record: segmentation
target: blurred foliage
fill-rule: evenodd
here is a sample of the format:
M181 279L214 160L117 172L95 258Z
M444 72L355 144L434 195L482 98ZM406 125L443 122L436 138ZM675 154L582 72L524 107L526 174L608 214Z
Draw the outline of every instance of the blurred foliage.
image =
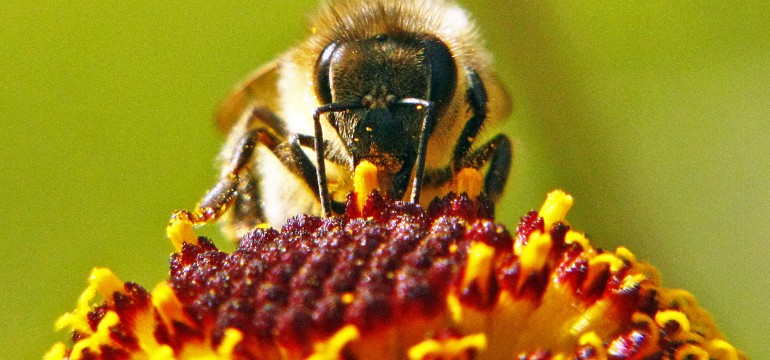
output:
M516 139L515 170L500 218L514 228L518 216L538 206L549 189L562 187L577 197L570 219L576 228L587 231L595 243L610 249L622 244L660 268L666 285L688 288L715 317L728 338L755 358L770 358L769 332L770 234L770 40L769 6L761 2L676 3L512 2L499 0L469 4L497 61L497 68L513 95L516 110L502 129ZM0 90L0 148L1 278L0 347L15 358L39 358L56 339L65 339L69 334L53 334L54 319L72 308L92 266L108 266L124 279L136 281L150 288L165 277L170 246L164 238L164 227L171 210L191 207L216 178L212 164L222 138L211 124L210 115L217 103L241 77L303 38L305 18L315 1L154 2L16 1L0 2ZM204 231L216 236L215 226Z

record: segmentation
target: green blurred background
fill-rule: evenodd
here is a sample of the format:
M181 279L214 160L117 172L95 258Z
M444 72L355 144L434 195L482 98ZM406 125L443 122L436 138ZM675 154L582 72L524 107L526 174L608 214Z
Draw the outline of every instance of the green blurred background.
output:
M770 235L770 21L770 4L741 2L671 3L662 1L626 3L465 1L477 19L514 98L515 112L503 130L516 139L515 168L500 218L512 228L526 210L537 208L550 188L562 187L574 195L577 203L568 217L576 228L586 231L597 245L611 249L622 244L661 269L665 285L689 289L714 316L728 339L757 359L770 358ZM212 163L222 139L210 122L214 107L239 79L303 38L305 17L316 1L230 1L225 4L202 1L5 1L0 4L0 211L0 291L0 359L35 359L68 334L53 332L55 318L73 308L92 266L108 266L124 280L134 280L150 288L165 277L171 245L164 239L164 227L172 209L191 208L217 175ZM216 227L204 231L216 235Z

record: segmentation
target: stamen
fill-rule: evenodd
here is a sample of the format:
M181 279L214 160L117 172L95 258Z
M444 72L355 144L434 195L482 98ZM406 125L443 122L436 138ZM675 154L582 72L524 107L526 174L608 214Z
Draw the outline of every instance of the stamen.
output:
M717 359L730 360L738 360L740 359L737 351L731 344L726 341L722 339L714 339L709 342L708 345L712 353L720 354L723 356L717 356Z
M61 329L68 327L79 331L85 334L92 333L87 317L88 312L91 310L91 302L97 294L101 295L108 304L114 304L113 295L116 292L125 293L123 284L110 270L103 268L94 268L89 278L89 286L83 291L78 299L76 309L71 312L63 314L56 322L55 327Z
M538 231L532 234L527 244L521 248L520 258L521 266L524 274L528 274L532 272L536 272L541 270L545 264L552 245L552 240L549 233L542 233ZM522 277L523 280L526 277Z
M474 242L471 246L468 253L468 262L466 268L466 272L463 281L463 288L467 288L471 283L476 282L478 286L479 291L485 298L488 294L490 275L493 269L493 261L495 253L495 248L480 242Z
M346 292L341 295L340 300L341 300L343 304L350 304L355 300L355 296L353 293L349 292Z
M631 263L635 263L637 261L636 257L630 250L622 246L617 248L615 253L617 257L618 257L624 261Z
M576 336L583 333L590 328L599 328L598 323L606 317L608 311L610 310L611 304L607 299L601 299L592 305L576 318L578 319L568 328L571 335ZM582 336L581 338L581 345L583 345ZM583 336L585 336L589 334L584 334Z
M224 333L224 337L217 350L218 355L227 357L232 358L233 352L235 348L243 339L243 333L237 329L233 328L227 328Z
M686 332L690 332L690 322L685 314L679 311L673 310L664 310L666 311L661 311L655 314L655 320L657 324L661 327L665 326L668 322L672 321L677 323L682 331Z
M581 336L578 342L581 346L590 346L596 351L596 355L595 359L602 360L606 360L607 358L606 350L604 346L601 338L594 332L590 332Z
M611 272L616 272L621 269L624 265L623 261L611 253L602 253L590 259L589 264L589 268L598 266L602 264L605 264L609 266Z
M675 356L675 360L709 360L710 358L708 353L703 348L696 346L692 344L686 344L676 350Z
M65 344L58 342L44 355L43 360L57 360L64 359L66 352L67 348Z
M417 360L429 358L436 358L440 359L449 358L465 358L464 354L470 350L482 351L486 349L487 345L487 339L484 333L479 333L462 337L458 339L448 339L444 340L428 339L411 347L408 351L408 356L410 360Z
M554 190L548 194L546 199L539 212L539 216L543 218L545 229L549 229L554 223L563 222L567 214L573 203L573 197L560 190Z
M311 360L324 360L339 359L344 347L349 343L358 340L360 337L360 333L357 327L353 325L347 325L338 331L328 340L314 344L314 352L306 359Z
M584 249L588 249L590 245L589 241L583 233L570 229L565 236L565 244L571 244L576 243L580 245Z
M463 319L463 306L458 297L454 294L447 295L447 308L449 312L454 323L462 323Z
M354 173L354 190L356 194L356 199L359 211L362 210L370 193L375 189L378 188L378 183L377 176L378 170L376 166L370 162L363 159L356 167Z
M123 283L111 270L104 268L94 268L89 278L89 285L95 288L97 292L103 297L108 304L112 304L114 300L113 297L114 293L119 292L119 293L126 294Z
M157 285L152 294L152 303L169 332L169 333L174 334L174 329L173 322L177 321L193 328L194 324L184 312L183 307L173 290L167 283L164 282Z
M166 233L168 238L171 242L177 252L181 251L183 243L187 243L197 245L198 243L198 238L193 229L191 222L183 219L172 218L172 219L166 229Z
M483 181L483 175L478 169L470 168L464 168L459 171L455 177L455 192L458 194L466 193L471 199L476 199L481 194Z
M98 354L101 353L100 348L101 345L113 343L111 336L111 328L120 322L119 316L113 311L108 311L99 323L97 327L97 331L87 338L80 341L74 345L70 359L81 359L83 356L83 351L87 349Z

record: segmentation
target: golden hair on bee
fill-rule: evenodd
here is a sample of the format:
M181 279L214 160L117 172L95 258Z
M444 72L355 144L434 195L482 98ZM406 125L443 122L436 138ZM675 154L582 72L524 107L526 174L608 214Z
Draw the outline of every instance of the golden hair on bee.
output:
M224 215L227 232L237 237L263 221L279 227L287 218L303 213L325 215L342 212L347 194L352 191L354 174L360 164L374 165L378 189L392 198L405 198L412 202L428 201L449 191L459 171L469 168L485 172L483 189L492 200L500 199L508 175L512 154L510 142L504 134L483 137L482 129L506 117L511 110L508 95L493 71L490 57L469 14L455 3L441 0L342 0L325 3L311 18L309 37L250 76L224 101L217 115L217 124L229 137L221 152L222 170L219 181L192 212L181 211L174 216L205 224Z
M328 40L352 40L368 38L381 33L396 34L409 34L432 33L445 40L454 38L458 40L453 45L470 44L478 44L480 40L475 27L467 12L456 4L441 0L428 1L424 0L412 0L400 1L396 0L364 1L343 0L325 3L311 18L311 32L323 36Z

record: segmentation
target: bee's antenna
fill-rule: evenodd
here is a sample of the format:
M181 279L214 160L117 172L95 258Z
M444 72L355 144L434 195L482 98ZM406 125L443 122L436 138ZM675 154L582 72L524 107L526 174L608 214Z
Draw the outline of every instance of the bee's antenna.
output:
M325 153L323 135L320 119L320 115L327 113L347 110L362 107L362 105L357 103L343 103L331 103L320 106L313 112L314 130L314 147L316 154L317 165L316 170L318 190L323 215L328 218L331 214L331 203L327 185L328 183L325 168Z
M405 98L397 102L397 104L414 106L419 110L424 109L426 113L423 119L420 134L417 152L417 160L412 188L412 192L410 198L410 203L418 203L424 178L425 162L428 139L433 130L434 122L435 121L433 111L434 107L434 103L428 100L413 98Z

